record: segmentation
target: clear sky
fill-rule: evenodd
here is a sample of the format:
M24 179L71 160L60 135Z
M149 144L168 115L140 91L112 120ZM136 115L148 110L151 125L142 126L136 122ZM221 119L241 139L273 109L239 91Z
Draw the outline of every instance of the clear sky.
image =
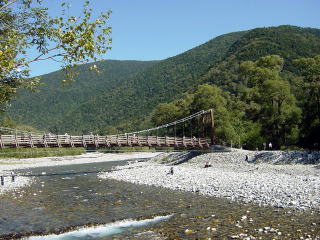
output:
M305 27L320 28L320 0L91 0L91 6L96 14L111 9L113 12L110 19L110 24L113 28L112 33L113 42L111 51L102 57L106 59L129 60L159 60L174 56L199 45L213 38L226 33L250 29L258 27L266 27L287 24ZM51 72L60 68L58 64L49 60L44 62L36 63L31 66L33 76ZM48 7L52 15L61 13L59 0L45 0L44 4ZM83 0L69 0L71 5L69 14L77 16L82 8Z

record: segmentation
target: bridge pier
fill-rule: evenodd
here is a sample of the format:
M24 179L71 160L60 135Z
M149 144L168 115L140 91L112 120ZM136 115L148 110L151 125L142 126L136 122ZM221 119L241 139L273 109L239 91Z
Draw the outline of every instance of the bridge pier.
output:
M211 125L211 135L210 133L211 137L210 135L211 139L210 139L211 141L211 145L214 145L216 138L215 134L215 130L214 115L214 110L212 109L210 109L210 113Z

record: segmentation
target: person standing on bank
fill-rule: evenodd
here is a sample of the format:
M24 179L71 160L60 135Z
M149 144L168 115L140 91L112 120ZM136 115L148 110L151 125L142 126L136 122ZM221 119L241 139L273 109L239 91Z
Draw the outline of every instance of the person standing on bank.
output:
M263 146L263 150L266 150L266 143L264 141Z
M272 150L272 143L270 141L269 146L269 150Z

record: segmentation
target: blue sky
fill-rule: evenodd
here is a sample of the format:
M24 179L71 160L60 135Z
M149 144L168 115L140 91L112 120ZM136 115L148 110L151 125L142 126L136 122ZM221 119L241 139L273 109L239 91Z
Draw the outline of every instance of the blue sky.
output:
M275 26L287 24L305 27L320 28L320 0L91 0L91 6L96 14L111 9L113 12L110 19L110 24L113 28L112 36L113 40L112 50L102 57L106 59L129 60L161 60L176 55L199 45L213 38L226 33L261 27ZM50 61L36 63L31 66L33 76L48 73L59 69L59 64ZM44 4L48 7L52 15L59 14L61 8L58 0L45 0ZM70 15L79 15L83 0L70 0Z

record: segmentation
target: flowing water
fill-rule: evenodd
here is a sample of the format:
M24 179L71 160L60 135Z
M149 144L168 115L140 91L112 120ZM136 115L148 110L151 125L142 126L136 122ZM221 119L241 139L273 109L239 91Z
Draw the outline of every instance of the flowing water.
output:
M313 239L320 238L320 217L319 212L311 211L296 211L288 209L279 209L268 207L261 207L251 204L242 204L222 199L203 196L193 193L170 190L148 186L143 186L111 180L102 180L97 177L99 172L109 170L115 165L127 164L124 162L107 162L99 163L41 168L20 170L20 174L33 176L34 180L32 185L0 197L0 239L12 239L25 237L25 239L153 239L201 239L209 238L220 239L233 237L243 239L250 236L262 239ZM42 235L39 237L26 237Z

